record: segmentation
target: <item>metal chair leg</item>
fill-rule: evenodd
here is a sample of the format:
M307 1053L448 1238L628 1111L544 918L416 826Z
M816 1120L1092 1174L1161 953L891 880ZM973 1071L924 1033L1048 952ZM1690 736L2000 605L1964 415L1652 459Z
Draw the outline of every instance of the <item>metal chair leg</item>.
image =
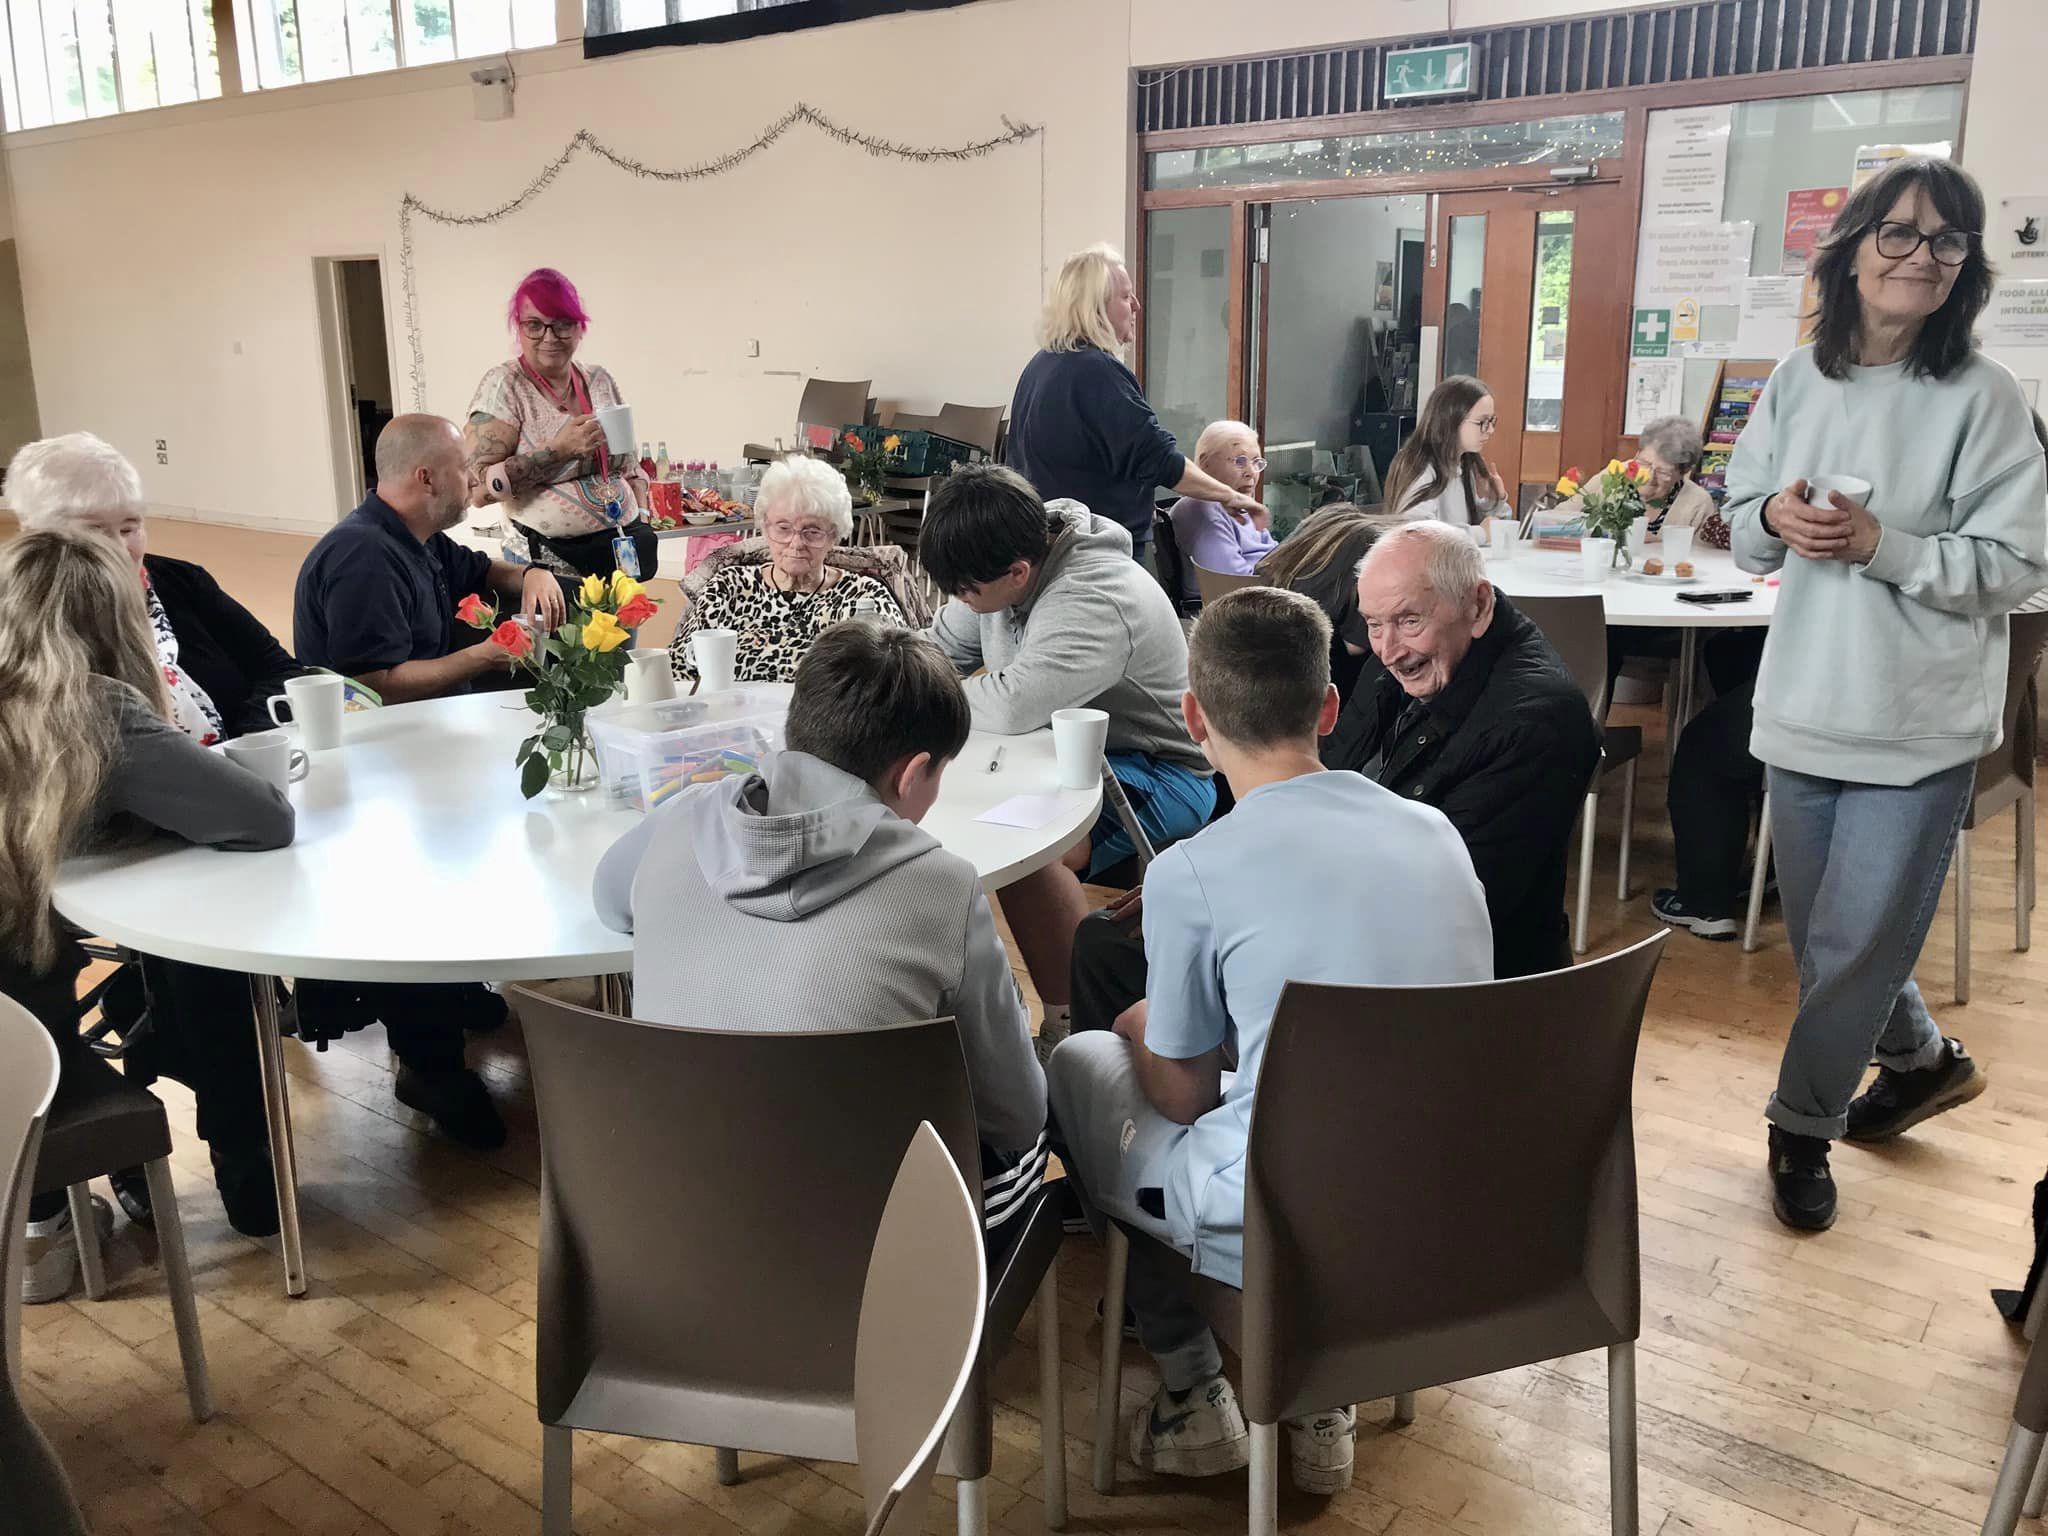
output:
M280 1023L274 977L252 975L249 980L254 1012L259 1067L278 1208L286 1295L303 1296L307 1288L298 1202L295 1150L281 1040Z
M1609 1433L1611 1528L1614 1536L1639 1536L1637 1429L1634 1341L1625 1341L1608 1348Z
M1758 946L1758 932L1770 858L1771 835L1770 796L1768 791L1764 794L1758 828L1755 861L1750 885L1743 948L1746 953L1754 953Z
M1971 893L1971 871L1968 830L1958 830L1954 858L1955 876L1954 1002L1960 1006L1970 1001Z
M194 1422L206 1423L213 1415L210 1381L178 1203L167 1159L155 1159L144 1166L154 1216L160 1259L164 1272Z
M2032 790L2028 788L2016 805L2017 822L2015 846L2015 950L2026 953L2031 947L2031 913L2034 903L2034 854L2036 810Z
M107 1291L103 1249L94 1215L89 1183L81 1182L67 1187L68 1203L74 1229L74 1241L77 1249L87 1297L95 1301L102 1300Z
M737 1452L735 1448L717 1447L714 1452L715 1472L716 1480L720 1486L735 1486L740 1480L740 1476Z
M1251 1423L1250 1428L1249 1501L1249 1536L1277 1536L1278 1524L1279 1425Z
M1398 1393L1394 1399L1392 1423L1397 1426L1407 1426L1415 1421L1417 1409L1417 1394L1414 1392Z
M1041 1449L1046 1526L1053 1530L1063 1529L1067 1521L1068 1511L1058 1292L1058 1263L1056 1257L1041 1283L1037 1301L1041 1411Z
M2020 1512L2029 1519L2038 1519L2043 1515L2044 1498L2048 1498L2048 1451L2037 1444L2034 1464Z
M2040 1466L2048 1466L2048 1458L2041 1455L2043 1436L2015 1423L2010 1428L2007 1445L1982 1528L1982 1536L2011 1536L2023 1512L2030 1481L2035 1480Z
M1129 1251L1129 1237L1112 1221L1106 1233L1106 1270L1101 1355L1096 1394L1096 1414L1092 1471L1094 1488L1102 1494L1114 1493L1120 1407L1122 1326Z
M1631 852L1633 817L1637 784L1638 760L1632 758L1624 768L1622 816L1618 870L1618 898L1626 903L1631 897L1629 870Z
M1574 954L1587 953L1590 916L1590 897L1598 801L1598 795L1596 791L1587 794L1582 812L1581 841L1573 947Z
M573 1431L566 1426L543 1425L543 1447L542 1536L572 1536L573 1478Z
M956 1489L957 1536L987 1536L988 1526L987 1479L959 1480Z

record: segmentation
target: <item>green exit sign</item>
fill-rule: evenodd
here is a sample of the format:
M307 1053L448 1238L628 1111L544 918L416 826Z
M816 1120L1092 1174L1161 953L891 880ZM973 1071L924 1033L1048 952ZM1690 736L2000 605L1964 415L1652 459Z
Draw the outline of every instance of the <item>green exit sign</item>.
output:
M1473 42L1468 42L1390 51L1384 57L1383 100L1388 103L1465 95L1477 90Z

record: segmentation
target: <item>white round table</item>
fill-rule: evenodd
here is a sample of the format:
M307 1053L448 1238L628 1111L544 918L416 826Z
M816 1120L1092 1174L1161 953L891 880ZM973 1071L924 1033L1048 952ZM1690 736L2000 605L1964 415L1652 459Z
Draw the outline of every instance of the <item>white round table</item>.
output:
M513 758L535 721L515 693L486 693L351 714L344 719L342 747L312 754L310 774L289 791L299 817L293 845L266 853L232 853L163 841L67 861L53 891L56 910L81 929L150 955L250 973L278 1189L288 1294L305 1290L289 1113L272 977L380 982L508 981L630 972L633 940L598 923L591 897L593 871L604 852L638 820L638 812L607 806L600 791L521 798ZM948 848L971 861L991 891L1048 865L1085 833L1099 813L1103 792L1058 789L1050 730L1019 737L972 736L923 824ZM974 818L1020 793L1054 797L1054 818L1036 829L995 826ZM1000 743L1000 769L986 766Z

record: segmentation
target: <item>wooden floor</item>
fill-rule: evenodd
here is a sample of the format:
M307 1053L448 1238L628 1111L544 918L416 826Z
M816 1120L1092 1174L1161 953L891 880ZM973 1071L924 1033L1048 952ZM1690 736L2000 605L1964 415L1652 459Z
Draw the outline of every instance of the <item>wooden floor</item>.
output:
M2029 1191L2048 1161L2048 1047L2034 1008L2048 956L2012 954L2011 817L1978 835L1974 1003L1949 1007L1952 926L1945 902L1919 973L1941 1021L1988 1064L1992 1088L1979 1101L1884 1150L1839 1149L1841 1222L1829 1235L1793 1237L1769 1214L1760 1117L1793 998L1793 971L1774 911L1761 954L1674 935L1653 995L1636 1084L1645 1321L1639 1356L1643 1532L1959 1536L1978 1530L2004 1436L2022 1350L1986 1298L2025 1273ZM24 1310L28 1404L58 1445L98 1532L144 1535L496 1536L538 1530L540 1436L531 1405L535 1332L536 1147L530 1083L515 1029L471 1052L505 1105L513 1140L490 1158L453 1149L390 1097L391 1061L376 1031L318 1055L287 1045L304 1178L310 1294L285 1301L274 1251L225 1227L186 1095L165 1085L179 1137L176 1165L220 1413L203 1429L188 1422L161 1278L122 1224L113 1297ZM1592 1533L1608 1529L1603 1363L1589 1355L1422 1393L1418 1421L1391 1432L1383 1403L1362 1408L1356 1487L1326 1504L1283 1495L1284 1527L1328 1533ZM707 1450L579 1436L578 1531L813 1536L861 1529L852 1471L745 1457L742 1484L720 1489ZM1101 1499L1086 1482L1101 1264L1093 1244L1075 1238L1065 1252L1063 1352L1073 1528L1128 1533L1242 1531L1244 1480L1168 1485L1124 1469L1123 1495ZM157 549L199 559L285 637L291 572L306 541L159 522L150 529ZM1015 1536L1041 1532L1034 1357L1027 1334L1001 1372L991 1520ZM1647 900L1614 901L1614 805L1605 808L1594 939L1602 949L1649 931ZM1660 780L1644 785L1636 878L1670 881ZM1124 1377L1132 1403L1154 1382L1134 1347ZM931 1529L950 1528L951 1502L934 1502Z

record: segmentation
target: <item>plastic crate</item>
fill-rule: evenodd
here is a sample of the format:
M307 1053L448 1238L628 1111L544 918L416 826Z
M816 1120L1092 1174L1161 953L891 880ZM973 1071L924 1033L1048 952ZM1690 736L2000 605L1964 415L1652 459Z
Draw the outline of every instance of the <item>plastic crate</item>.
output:
M980 447L924 430L851 425L841 428L841 443L846 433L857 433L866 441L896 436L900 446L884 460L888 474L905 477L934 476L944 474L959 464L985 461L990 456Z
M781 747L788 699L779 692L741 686L723 692L631 705L586 717L597 754L600 784L608 802L643 810L656 809L689 785L757 771L763 755Z

